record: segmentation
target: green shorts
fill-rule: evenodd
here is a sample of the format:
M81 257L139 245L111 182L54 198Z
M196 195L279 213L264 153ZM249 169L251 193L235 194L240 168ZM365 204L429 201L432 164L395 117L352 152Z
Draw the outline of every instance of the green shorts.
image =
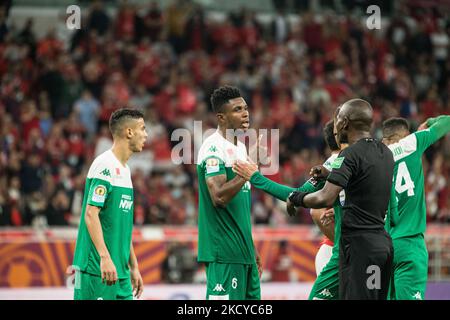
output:
M260 280L256 264L234 264L211 262L206 264L207 287L206 300L261 300L260 287Z
M309 300L339 300L339 258L338 249L337 251L333 249L333 252L337 252L337 254L333 254L329 261L326 265L322 270L314 283L309 296Z
M391 300L420 300L424 299L426 289L428 274L428 253L423 235L418 235L416 236L403 238L393 239L394 254L393 269L388 298Z
M74 292L74 300L133 300L132 286L130 278L120 279L113 285L109 286L102 282L100 276L98 276L83 272L80 272L75 275L80 277L80 279L75 281L76 284Z

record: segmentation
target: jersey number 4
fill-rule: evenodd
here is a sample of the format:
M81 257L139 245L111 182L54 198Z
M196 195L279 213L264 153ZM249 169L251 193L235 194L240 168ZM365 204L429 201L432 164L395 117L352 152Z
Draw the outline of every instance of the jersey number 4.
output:
M403 193L403 192L407 191L407 193L408 197L413 196L414 196L414 190L415 186L410 176L410 174L407 167L405 162L404 161L399 163L398 168L395 185L396 192L399 194Z

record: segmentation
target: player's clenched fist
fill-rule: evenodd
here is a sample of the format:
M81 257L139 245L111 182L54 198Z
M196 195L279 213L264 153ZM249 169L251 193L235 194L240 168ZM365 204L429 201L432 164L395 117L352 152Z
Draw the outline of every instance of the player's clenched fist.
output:
M115 267L110 257L109 256L107 257L102 257L100 263L101 274L102 278L102 282L106 282L107 285L114 285L118 279L117 272Z

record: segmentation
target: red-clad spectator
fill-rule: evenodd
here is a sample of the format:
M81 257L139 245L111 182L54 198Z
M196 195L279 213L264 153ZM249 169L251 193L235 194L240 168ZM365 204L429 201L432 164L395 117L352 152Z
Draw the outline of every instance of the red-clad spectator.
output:
M54 28L52 29L47 33L46 37L39 41L37 45L37 57L41 59L54 59L58 56L57 55L61 53L63 49L63 43L57 39Z
M135 35L135 22L136 12L134 6L126 2L123 2L120 7L116 18L115 29L115 35L118 39L128 41L133 40Z
M62 122L59 122L54 124L52 128L49 136L46 142L46 146L48 162L52 167L56 168L60 163L64 161L67 151L69 147L69 144L67 140L64 135Z
M257 44L259 40L260 36L259 26L258 25L255 18L254 13L247 11L244 15L242 25L240 28L240 36L242 42L248 47L252 50L256 49Z
M177 108L180 113L184 115L188 115L193 113L196 107L197 103L197 98L192 84L192 80L187 76L185 76L177 87L178 103L178 108Z
M233 25L229 19L227 19L222 23L214 26L212 32L212 38L217 48L224 50L229 50L236 46L240 41L239 30Z
M27 100L22 106L21 118L22 134L22 139L27 145L30 134L33 129L40 130L40 121L37 112L36 103L32 100Z
M437 86L433 86L428 92L426 99L422 102L420 107L421 113L425 119L439 115L441 110L441 106L438 97Z
M138 83L145 86L148 89L156 88L160 81L161 80L159 76L158 71L160 64L159 60L156 56L152 55L149 47L139 47L139 58L135 68L132 73Z
M144 35L148 36L152 42L158 41L159 40L164 26L163 23L164 22L163 15L159 7L158 2L152 0L148 11L144 18Z
M195 11L187 22L186 29L191 31L187 34L188 48L194 51L204 49L206 45L207 37L206 23L205 23L203 10L197 8Z
M311 13L307 13L303 16L302 27L303 39L309 48L313 50L322 50L324 42L323 39L323 27L321 23L316 22L314 17Z

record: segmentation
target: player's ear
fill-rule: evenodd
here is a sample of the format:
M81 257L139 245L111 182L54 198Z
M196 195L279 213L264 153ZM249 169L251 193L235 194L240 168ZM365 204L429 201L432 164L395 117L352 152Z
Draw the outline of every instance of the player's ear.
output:
M219 111L216 115L218 122L223 122L225 121L225 117L224 113L220 112Z
M133 128L127 128L126 131L126 136L128 139L132 138L132 137L134 134L133 130L131 129Z
M342 123L342 128L343 130L347 130L349 125L349 119L345 116Z

